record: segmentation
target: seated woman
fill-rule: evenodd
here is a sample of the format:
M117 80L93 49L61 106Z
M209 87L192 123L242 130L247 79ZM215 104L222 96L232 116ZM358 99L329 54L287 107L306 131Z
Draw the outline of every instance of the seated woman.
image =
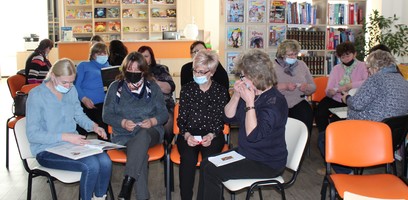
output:
M329 108L342 107L347 105L341 102L342 92L347 92L353 88L359 88L362 84L368 77L368 73L367 68L365 63L360 61L355 58L357 53L354 46L351 42L340 43L336 48L336 56L340 59L342 63L335 65L330 73L328 83L326 90L326 94L327 96L320 101L317 108L317 111L315 120L318 128L319 134L325 131L327 126L329 122L329 118L330 114Z
M104 43L96 43L90 48L89 61L81 62L77 67L77 76L75 82L75 86L78 92L78 96L85 113L86 113L88 117L95 121L98 125L102 127L107 131L107 124L104 123L102 119L102 113L103 105L105 98L105 93L103 84L102 80L101 69L105 67L109 66L108 59L108 47ZM87 132L79 127L78 132L83 135L87 135Z
M274 62L278 85L278 89L285 97L287 101L289 109L289 117L297 119L303 122L308 127L309 135L312 133L313 121L313 111L309 103L306 101L305 96L308 96L315 92L316 86L314 83L313 78L306 64L302 60L297 60L297 56L300 50L300 44L295 40L285 40L278 46L277 53L277 57Z
M229 102L224 109L226 122L238 122L240 125L238 135L238 147L234 150L246 157L242 160L225 165L217 167L207 159L201 162L199 186L197 200L218 200L223 199L222 182L232 179L255 178L273 178L282 174L285 168L288 153L286 148L285 135L285 127L288 115L288 107L285 97L277 90L277 80L273 63L265 52L256 49L247 52L241 56L236 64L236 71L241 73L242 80L237 80L234 85L234 92Z
M119 40L111 40L109 46L109 54L108 61L111 66L117 66L121 65L124 59L128 53L128 50L126 46Z
M229 89L229 80L228 75L226 71L223 66L219 63L213 76L212 79L227 89ZM186 83L193 82L193 62L189 62L189 63L184 64L181 69L180 78L182 88ZM195 41L190 47L190 52L192 59L201 49L206 49L205 44L204 42L200 41Z
M155 81L159 86L163 94L166 104L167 109L168 111L169 117L168 121L164 125L165 133L164 138L168 145L170 144L173 138L173 127L174 109L175 103L173 97L173 93L175 89L175 84L170 74L167 66L159 64L157 64L153 51L150 47L146 46L141 46L137 51L142 54L146 60L149 67L149 71L152 75Z
M350 96L347 92L343 95L342 100L348 105L348 119L360 119L376 121L381 121L387 118L395 116L403 115L408 113L408 105L406 102L408 99L408 83L398 70L396 60L389 52L381 50L374 50L367 58L367 62L370 76L358 90L354 96Z
M54 46L54 42L52 40L48 39L43 39L39 44L39 45L29 57L27 58L25 67L26 83L27 84L40 83L45 79L48 72L52 65L51 64L47 57L49 53Z
M111 138L112 142L126 146L127 161L124 174L125 174L120 193L118 198L121 200L129 200L131 195L132 187L135 182L136 199L149 199L150 195L148 189L148 148L160 143L163 139L164 131L163 124L167 121L168 117L167 111L163 95L158 85L151 77L147 63L142 54L137 52L133 52L127 55L121 66L121 73L116 81L113 82L109 88L107 93L103 110L103 121L113 127L113 134Z
M179 174L181 199L186 200L191 200L193 196L193 187L194 183L196 167L199 151L204 159L213 154L221 152L225 142L223 131L224 122L223 121L224 107L227 103L228 99L228 93L227 89L211 79L215 72L218 65L218 56L212 51L200 50L193 59L193 66L194 82L187 83L182 89L180 93L180 107L178 119L178 124L180 131L180 135L177 139L177 146L180 153L180 163ZM195 136L202 136L202 141L197 140Z
M101 128L84 114L80 105L76 89L73 85L76 74L76 69L74 63L68 59L61 59L54 64L43 83L30 91L27 102L27 110L26 114L27 122L27 134L32 154L36 156L37 161L44 167L82 172L80 182L80 198L86 200L90 200L94 195L94 199L105 199L108 186L110 181L111 171L111 160L107 154L103 153L76 160L74 160L51 153L44 149L64 144L68 142L79 145L83 145L88 144L85 136L79 135L76 131L76 123L88 131L93 131L103 138L106 138L106 134L103 128Z

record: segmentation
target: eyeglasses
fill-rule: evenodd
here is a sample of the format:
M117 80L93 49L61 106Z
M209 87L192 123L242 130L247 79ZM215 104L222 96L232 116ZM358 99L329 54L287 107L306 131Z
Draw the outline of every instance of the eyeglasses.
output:
M298 53L296 52L297 53L294 52L292 53L290 53L286 54L286 57L297 57Z
M245 75L241 74L239 74L240 81L241 79L242 81L244 77L245 79Z
M195 54L199 52L201 50L196 50L192 51L192 54Z
M199 74L200 75L204 75L208 73L209 71L210 73L210 70L206 71L201 71L203 70L198 71L194 69L193 68L193 73Z

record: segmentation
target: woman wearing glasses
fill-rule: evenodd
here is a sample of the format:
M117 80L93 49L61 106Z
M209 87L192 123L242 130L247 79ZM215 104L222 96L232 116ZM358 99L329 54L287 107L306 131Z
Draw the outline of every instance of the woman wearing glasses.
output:
M225 87L227 89L229 89L229 80L228 75L223 66L218 61L218 64L212 77L213 80L217 82L221 85ZM193 81L193 75L192 71L193 67L193 62L185 63L182 67L180 76L181 84L182 87L186 84ZM190 52L192 59L201 49L206 49L205 44L205 43L201 41L197 41L190 45Z
M227 103L228 99L228 93L227 89L211 79L215 72L218 65L218 57L214 52L202 50L197 53L193 60L193 76L194 82L191 82L182 87L180 95L180 106L178 120L178 125L180 130L180 134L177 138L177 146L180 153L180 162L179 175L181 199L186 200L191 200L193 195L193 188L197 161L199 152L201 152L203 159L213 154L220 152L225 144L225 140L222 133L224 123L222 119L224 112L224 107Z
M311 135L313 123L313 111L309 103L306 101L305 96L308 96L315 92L316 88L311 74L306 64L302 60L297 60L297 56L300 50L300 44L295 40L285 40L279 45L274 63L278 82L278 89L285 97L287 101L289 110L289 117L297 119L303 122L308 127L309 135Z

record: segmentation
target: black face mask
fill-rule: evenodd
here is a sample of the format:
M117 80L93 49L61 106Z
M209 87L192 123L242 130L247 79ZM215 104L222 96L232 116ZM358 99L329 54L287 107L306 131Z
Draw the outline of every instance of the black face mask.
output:
M125 76L126 80L132 83L136 83L140 81L142 77L142 72L136 72L138 73L130 72L125 72Z
M346 66L350 66L354 63L354 59L346 63L342 62L342 64Z

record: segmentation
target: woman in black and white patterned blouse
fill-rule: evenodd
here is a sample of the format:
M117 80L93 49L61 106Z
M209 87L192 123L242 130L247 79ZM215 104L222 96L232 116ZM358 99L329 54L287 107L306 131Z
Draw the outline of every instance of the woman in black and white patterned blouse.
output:
M211 79L215 72L218 65L218 56L213 52L205 50L201 50L195 56L193 62L193 75L194 81L187 84L182 87L180 95L180 106L178 120L178 124L180 131L180 135L177 140L177 145L181 158L179 174L181 199L186 199L191 200L193 195L193 189L198 152L201 152L203 159L213 154L220 152L225 144L225 140L223 136L223 123L224 107L228 101L228 93L227 89Z

